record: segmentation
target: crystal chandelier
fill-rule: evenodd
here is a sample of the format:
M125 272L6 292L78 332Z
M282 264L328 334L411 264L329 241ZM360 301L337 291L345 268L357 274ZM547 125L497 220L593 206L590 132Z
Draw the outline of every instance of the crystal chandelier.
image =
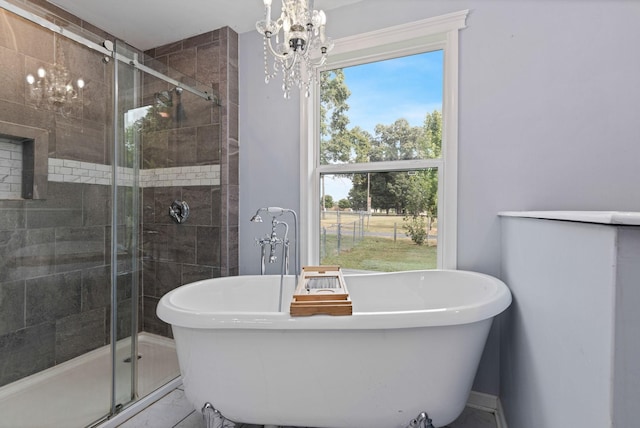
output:
M285 98L289 98L291 89L295 84L300 90L305 89L305 96L309 97L311 84L317 80L313 69L322 65L326 60L327 54L333 47L333 42L325 34L326 16L324 12L313 9L313 0L282 0L282 13L276 21L271 20L271 6L272 0L264 0L265 12L265 19L257 22L256 30L264 36L264 48L265 82L268 83L280 70L283 75L283 89ZM273 56L273 64L271 72L269 71L268 52Z
M36 76L29 74L25 77L30 87L30 91L31 99L35 101L38 107L46 108L60 113L66 117L70 114L74 105L80 101L79 95L86 84L83 79L79 77L74 83L71 78L69 70L64 65L64 54L56 42L55 46L57 51L54 55L55 61L53 65L47 68L40 66L36 72Z

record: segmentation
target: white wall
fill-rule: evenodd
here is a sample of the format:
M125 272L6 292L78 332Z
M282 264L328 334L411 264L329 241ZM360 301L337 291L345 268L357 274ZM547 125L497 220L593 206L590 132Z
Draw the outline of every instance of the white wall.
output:
M501 0L401 0L389 1L368 0L328 12L328 35L336 38L469 8L468 27L460 32L459 200L458 267L500 276L500 228L496 212L504 210L640 210L640 49L636 46L640 38L640 2L631 0ZM247 221L258 206L282 205L299 210L299 99L283 100L279 82L263 83L262 41L255 32L240 34L240 272L245 275L259 270L258 251L253 238L265 232ZM473 389L494 394L499 393L499 334L492 332Z

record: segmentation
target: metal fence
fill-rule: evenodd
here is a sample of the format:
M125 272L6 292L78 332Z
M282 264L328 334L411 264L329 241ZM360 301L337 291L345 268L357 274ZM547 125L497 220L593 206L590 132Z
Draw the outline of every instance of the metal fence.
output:
M321 229L321 257L323 258L330 254L337 254L343 251L351 249L364 238L367 213L348 213L357 215L351 215L346 218L343 213L342 218L338 215L338 222L328 224L324 223Z
M403 223L401 220L387 223L383 228L371 226L374 230L369 229L370 220L373 215L365 211L353 212L355 211L337 211L331 210L321 212L320 247L320 257L323 259L328 256L338 255L341 251L347 251L353 248L366 237L379 237L393 240L395 242L399 239L410 239L403 228ZM427 234L427 242L436 246L437 240L437 232Z
M332 211L321 211L321 234L320 238L321 242L320 251L321 258L331 255L335 255L353 248L366 236L381 236L395 240L406 236L402 230L402 225L397 223L393 224L393 231L383 232L370 232L368 229L371 214L365 211Z

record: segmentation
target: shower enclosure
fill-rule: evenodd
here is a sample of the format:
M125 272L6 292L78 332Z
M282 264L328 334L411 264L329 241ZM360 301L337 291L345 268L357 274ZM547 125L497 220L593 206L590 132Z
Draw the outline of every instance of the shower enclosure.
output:
M179 372L170 328L155 317L156 303L164 293L186 282L235 273L220 242L232 234L223 220L229 197L228 166L223 160L229 155L221 135L228 126L217 95L219 81L200 84L182 63L172 58L160 62L111 37L105 39L30 3L0 0L0 416L0 427L86 427L112 418L144 397L175 384ZM169 215L171 204L177 204L181 221ZM183 67L182 73L168 66L170 62Z

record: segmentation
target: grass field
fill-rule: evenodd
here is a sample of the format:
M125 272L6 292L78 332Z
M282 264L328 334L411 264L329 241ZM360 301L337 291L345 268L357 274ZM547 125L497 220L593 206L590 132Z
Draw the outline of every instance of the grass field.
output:
M347 269L355 269L379 271L391 271L425 269L433 269L437 267L437 248L435 239L429 241L429 245L418 246L406 236L402 227L403 221L403 216L372 216L364 217L362 221L364 228L364 237L353 242L351 235L353 230L353 223L359 224L359 215L350 213L341 213L339 217L335 212L327 213L321 221L322 227L333 230L333 235L329 231L323 239L324 245L321 264L335 264ZM344 235L341 241L341 253L337 253L337 239L335 232L338 220L342 226ZM437 233L434 228L430 233ZM396 238L394 240L394 224Z
M404 217L400 215L372 215L364 217L364 225L366 232L382 232L393 233L395 224L399 237L405 235L402 226ZM329 227L338 223L347 224L352 224L359 221L359 213L343 212L339 214L335 211L328 211L321 215L321 227ZM437 223L435 223L430 233L434 234L437 233Z

